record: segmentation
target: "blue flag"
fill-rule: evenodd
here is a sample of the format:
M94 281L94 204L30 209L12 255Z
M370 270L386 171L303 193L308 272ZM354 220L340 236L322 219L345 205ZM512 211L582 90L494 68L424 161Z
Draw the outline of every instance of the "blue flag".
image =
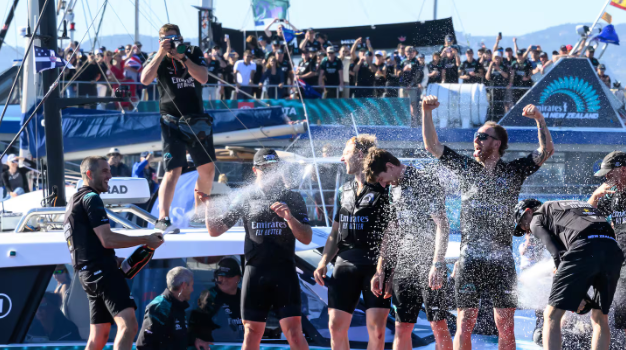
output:
M252 7L254 15L255 26L259 26L263 25L263 19L269 19L274 18L285 19L287 15L287 11L290 5L288 0L252 0Z
M605 26L600 34L599 34L595 36L590 40L597 40L604 43L619 45L619 38L617 34L613 25L609 24L609 25Z
M288 43L292 41L296 36L300 36L304 34L304 32L300 31L297 32L293 30L283 27L282 30L282 31L284 35L285 43Z
M35 68L37 73L47 70L62 67L67 64L68 68L73 69L74 67L63 59L59 57L56 57L54 50L34 46L34 54Z
M311 86L309 85L301 79L296 80L300 86L301 91L304 98L314 98L312 99L318 98L322 98L322 95Z

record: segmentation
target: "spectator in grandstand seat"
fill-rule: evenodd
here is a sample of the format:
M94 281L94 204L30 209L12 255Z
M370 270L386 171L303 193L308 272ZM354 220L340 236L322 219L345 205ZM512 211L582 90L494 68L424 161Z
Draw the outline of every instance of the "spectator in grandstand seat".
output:
M384 54L381 50L375 52L375 57L374 66L376 70L375 75L374 85L379 88L375 89L376 97L383 97L385 91L385 87L387 80L387 67L385 63Z
M491 86L496 87L491 90L491 94L490 105L488 115L489 120L497 120L505 114L504 106L506 91L507 90L503 88L508 85L509 80L509 69L503 62L502 54L499 51L494 54L494 59L490 64L486 74L486 80L489 81Z
M321 45L320 42L315 39L316 32L311 28L306 31L304 40L300 42L299 47L302 52L309 50L309 52L311 47L315 48L315 52L319 51L321 49Z
M442 82L445 83L457 84L459 79L459 75L458 70L461 63L460 55L456 49L451 47L444 50L444 56L442 60L443 69L442 76Z
M285 75L284 73L277 64L277 60L275 56L270 56L267 61L266 67L264 72L261 78L261 82L259 83L259 87L261 87L265 84L266 85L271 85L271 87L267 87L267 95L269 99L276 99L281 97L284 95L283 90L283 86L285 82Z
M356 75L356 86L364 88L356 88L354 94L355 97L360 98L374 97L375 93L374 89L368 88L374 86L375 76L377 69L373 62L373 57L374 55L372 51L367 51L363 57L359 59L354 66L353 70Z
M71 321L65 317L61 310L62 302L61 296L50 292L45 292L37 310L33 321L27 334L27 338L34 342L61 341L59 342L78 341L81 339L77 326Z
M246 50L243 55L243 59L236 62L234 66L234 74L236 78L238 92L237 93L237 99L247 99L251 98L247 95L252 93L251 85L253 80L252 79L257 69L257 65L252 61L253 55L250 50Z
M452 35L450 34L449 34L445 36L444 41L444 45L440 47L439 51L445 58L444 54L446 54L443 52L450 48L453 48L457 45L454 45L454 39ZM458 51L458 45L456 48L457 48Z
M246 37L246 41L245 50L246 50L250 51L252 60L253 59L263 59L264 55L263 48L259 47L259 45L257 41L257 38L253 35L248 35L247 39Z
M150 193L154 193L158 189L158 185L156 182L156 170L150 166L150 162L153 157L153 152L143 151L140 156L140 161L135 163L132 170L132 177L139 178L145 178L148 182L150 190Z
M31 191L29 184L28 175L32 168L36 166L34 162L25 158L16 156L15 154L10 154L7 158L8 170L2 173L2 181L6 191L11 197L16 197L20 195ZM26 166L24 167L19 167L19 160L23 160Z
M397 46L397 50L396 50L399 56L401 61L407 58L407 55L405 50L406 48L404 44L400 43Z
M396 71L400 78L400 83L404 86L402 95L409 98L412 125L418 125L420 112L419 105L422 91L428 80L428 70L426 66L421 66L417 57L418 52L413 46L407 46L405 50L408 56L397 68Z
M599 64L597 68L597 72L599 77L605 84L610 90L611 87L611 78L607 75L605 74L606 68L604 64Z
M513 49L509 47L507 47L504 51L504 58L503 60L506 66L510 67L514 61L516 61L516 57L514 56Z
M80 66L77 70L77 75L75 78L77 82L81 82L78 85L78 96L83 97L97 97L97 90L95 82L100 79L101 73L97 63L94 55L88 55L87 61Z
M131 177L131 171L122 161L122 156L118 148L113 147L115 148L111 148L107 154L109 164L112 177Z
M333 45L332 44L331 42L327 40L327 35L322 33L317 32L314 37L317 42L318 42L320 47L320 51L325 52L328 47Z
M397 68L400 62L399 54L395 51L392 55L388 56L385 61L387 74L386 89L386 97L398 97L398 93L399 91L397 87L400 86L400 81L399 77L397 73Z
M536 67L533 71L533 74L545 75L548 71L549 70L551 65L552 65L552 61L548 59L548 54L545 52L541 52L539 55L539 60Z
M300 79L305 83L310 86L316 86L318 82L318 72L315 61L311 58L315 53L316 47L310 46L302 52L302 60L299 62L295 79L297 80Z
M481 82L484 75L482 68L482 66L478 61L474 59L474 55L473 51L470 47L466 52L466 60L460 66L458 71L459 77L462 81L464 83L472 84Z
M482 47L477 50L477 56L476 58L482 66L484 58L484 57L486 50L484 47Z
M205 60L207 64L207 68L209 73L207 84L209 84L209 86L203 88L203 98L206 100L213 100L218 99L219 88L218 83L221 81L218 79L223 79L223 69L227 67L227 62L223 58L221 51L221 47L218 45L214 45L209 54L205 54Z
M528 90L533 85L532 76L532 66L524 56L524 52L520 50L517 53L517 60L513 62L512 66L510 68L509 87L516 87L512 91L512 101L514 105Z
M340 97L338 94L338 87L333 87L329 88L324 85L339 86L339 90L343 90L344 85L343 78L343 65L341 60L336 57L335 48L332 46L328 46L327 50L327 56L321 62L319 68L319 78L318 85L326 91L326 98L335 98Z
M286 19L273 18L275 19L265 27L264 32L269 41L273 41L278 40L282 43L284 39L282 31L285 25L289 26L293 31L300 31ZM278 23L276 22L282 23L277 26L277 33L272 33L270 29L273 24Z
M134 44L136 49L135 52L135 53L140 59L143 65L149 56L148 53L142 51L142 43L138 41L137 40Z
M261 35L262 36L258 36L258 46L259 48L262 52L264 56L264 58L266 54L272 51L271 45L271 41L267 38Z
M443 67L441 59L441 54L438 52L434 52L432 55L432 61L428 63L427 67L429 72L428 77L428 84L437 83L442 83L442 77Z
M75 68L73 69L67 69L63 70L63 76L62 81L69 82L76 75L78 67L77 65L78 59L76 55L72 55L72 51L68 51L65 55L66 60ZM66 97L70 98L77 97L78 90L76 84L68 84L65 88Z
M568 51L567 45L561 45L559 49L559 55L568 55L569 53L569 49Z
M278 40L273 40L271 43L271 50L265 53L265 63L267 63L268 58L271 56L275 56L277 55L277 51L281 49L281 41L277 39Z
M594 56L595 54L595 50L593 46L590 46L585 53L585 55L589 60L594 68L598 67L600 63L599 62Z

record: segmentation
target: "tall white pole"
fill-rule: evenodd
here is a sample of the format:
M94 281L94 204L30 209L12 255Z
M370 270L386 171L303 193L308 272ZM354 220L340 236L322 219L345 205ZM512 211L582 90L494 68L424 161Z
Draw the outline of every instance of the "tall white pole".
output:
M26 61L22 62L23 66L23 83L22 88L21 111L22 115L27 115L36 103L37 91L37 83L36 79L38 75L35 74L34 65L35 55L31 53ZM28 8L29 12L28 15L30 30L32 35L39 34L32 32L37 22L40 10L38 0L28 0ZM19 152L20 156L30 159L33 157L28 149L21 149L21 147ZM41 46L41 39L35 39L33 44L36 46ZM30 38L25 36L25 43L24 47L27 48ZM31 142L36 142L35 140L31 140Z
M139 41L139 0L135 0L135 29L134 38L135 42Z

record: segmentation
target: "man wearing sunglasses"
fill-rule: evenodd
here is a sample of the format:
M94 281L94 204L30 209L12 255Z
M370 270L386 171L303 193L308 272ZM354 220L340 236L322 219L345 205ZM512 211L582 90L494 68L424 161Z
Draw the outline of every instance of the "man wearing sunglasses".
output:
M269 149L260 149L253 158L253 171L257 180L249 191L243 191L231 204L226 212L216 218L211 212L219 210L209 205L206 212L206 227L212 237L220 236L235 224L242 217L246 233L245 238L245 253L246 263L242 287L241 309L245 332L243 349L258 349L264 333L269 311L274 310L279 319L280 326L291 348L297 350L309 349L303 334L301 320L301 293L295 263L295 240L308 245L312 239L312 230L310 226L305 203L301 195L287 189L282 178L285 169L279 169L280 159L276 151Z
M539 148L527 156L506 162L501 159L508 147L508 135L505 128L493 122L488 122L478 129L474 136L474 148L473 157L461 155L439 142L431 112L439 106L436 96L426 96L422 105L424 143L427 150L440 160L441 164L449 169L459 177L462 198L461 219L462 235L460 260L455 265L455 292L458 311L457 331L453 346L458 350L471 349L471 334L477 320L480 297L484 296L493 299L495 322L499 332L499 350L515 350L514 315L517 302L515 264L512 251L513 209L517 203L522 184L531 175L554 153L554 146L543 115L533 104L523 108L523 115L536 121L539 133Z
M169 217L169 212L177 182L182 172L182 167L187 164L186 151L190 154L199 174L195 189L208 194L211 192L215 168L213 163L216 158L214 149L212 131L205 137L199 137L191 127L210 119L204 113L202 94L202 85L208 82L208 68L200 48L193 46L185 47L182 43L183 38L177 25L164 24L159 31L159 50L146 61L141 77L141 82L145 85L150 85L156 78L160 98L161 128L163 160L166 171L159 192L159 219L154 227L165 233L171 232L176 233L180 232L172 223ZM201 221L197 212L192 222ZM196 197L196 211L202 202ZM180 121L181 117L185 117L186 122ZM190 128L192 132L182 132Z

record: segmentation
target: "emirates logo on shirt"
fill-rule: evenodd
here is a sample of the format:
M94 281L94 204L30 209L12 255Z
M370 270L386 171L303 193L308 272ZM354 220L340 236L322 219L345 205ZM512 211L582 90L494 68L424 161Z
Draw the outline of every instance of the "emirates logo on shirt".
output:
M263 236L282 235L282 230L288 228L287 223L283 221L275 222L257 222L253 221L251 224L253 230L255 230L255 236Z

